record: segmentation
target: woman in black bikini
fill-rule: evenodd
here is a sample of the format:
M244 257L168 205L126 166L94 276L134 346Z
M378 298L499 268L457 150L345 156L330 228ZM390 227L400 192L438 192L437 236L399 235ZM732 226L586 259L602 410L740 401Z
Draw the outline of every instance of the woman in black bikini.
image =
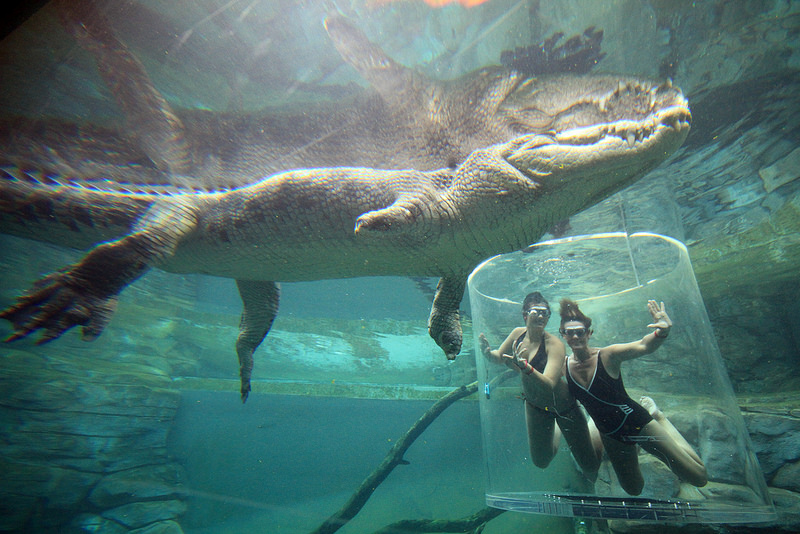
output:
M544 331L551 314L549 304L538 291L525 296L522 308L525 326L515 328L497 350L492 350L485 336L480 334L481 350L486 358L496 363L501 363L521 373L529 446L533 463L540 468L546 468L556 454L562 432L574 457L587 479L595 482L602 452L599 438L592 443L585 416L569 392L563 377L565 354L564 344L556 337Z
M625 391L621 374L621 362L651 353L661 346L669 333L672 323L665 310L663 302L659 305L653 300L648 301L648 309L654 320L648 327L655 330L637 341L598 348L589 346L591 319L582 312L574 301L565 298L561 303L561 333L572 351L572 355L567 358L566 375L569 390L582 404L594 421L601 434L602 442L623 489L631 495L640 495L644 482L639 466L637 444L662 461L681 479L700 488L707 483L707 473L703 462L688 443L649 397L642 397L640 401L644 406L632 400Z

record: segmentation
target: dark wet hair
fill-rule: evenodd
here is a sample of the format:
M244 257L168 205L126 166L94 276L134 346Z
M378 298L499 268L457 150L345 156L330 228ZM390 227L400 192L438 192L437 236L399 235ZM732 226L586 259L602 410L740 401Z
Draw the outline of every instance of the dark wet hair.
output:
M567 321L577 321L582 323L588 330L591 326L592 320L581 311L577 303L569 299L564 298L560 302L561 329Z
M523 302L522 307L523 312L529 309L532 305L537 304L543 304L550 312L550 306L548 302L539 291L528 294L525 298Z

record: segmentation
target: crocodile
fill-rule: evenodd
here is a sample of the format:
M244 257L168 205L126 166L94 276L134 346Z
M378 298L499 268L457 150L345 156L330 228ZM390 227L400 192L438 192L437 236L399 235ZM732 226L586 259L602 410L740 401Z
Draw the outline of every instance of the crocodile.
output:
M460 306L468 273L487 256L517 250L534 242L553 224L613 194L661 163L682 144L692 117L682 92L671 84L610 75L560 75L532 77L501 67L485 68L454 81L435 82L393 62L357 30L338 19L328 19L328 30L341 54L370 82L378 96L365 100L367 108L386 118L379 128L395 123L394 150L387 149L387 130L360 147L395 156L342 161L331 143L363 142L372 127L349 122L335 134L315 142L315 149L324 151L311 165L297 165L292 158L280 160L278 171L256 165L249 171L270 174L264 179L236 177L227 190L201 191L182 188L176 183L136 186L100 179L118 163L100 158L97 146L64 145L64 138L40 140L33 150L22 143L5 145L0 159L0 230L7 234L89 250L81 260L35 282L33 288L0 313L14 327L8 342L42 331L38 343L48 342L79 325L85 341L98 337L112 317L119 293L153 267L175 273L199 273L235 279L244 305L236 344L243 402L249 395L254 352L267 334L278 311L279 282L382 275L440 277L428 322L429 334L451 360L461 350ZM169 153L158 167L172 174L197 171L195 155L173 159ZM68 158L91 151L98 155L96 168L74 168ZM278 142L276 150L301 152L307 148L303 139L294 149ZM0 127L0 137L20 139L25 135ZM187 135L190 147L199 145Z

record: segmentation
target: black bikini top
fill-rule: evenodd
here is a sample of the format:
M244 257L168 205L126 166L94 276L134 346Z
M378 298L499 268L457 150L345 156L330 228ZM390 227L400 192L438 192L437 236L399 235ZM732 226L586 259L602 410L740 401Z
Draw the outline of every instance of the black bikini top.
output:
M541 373L543 373L547 362L547 356L545 339L543 337L540 343L536 354L529 362L532 367ZM513 344L514 353L522 342L527 332L523 332Z

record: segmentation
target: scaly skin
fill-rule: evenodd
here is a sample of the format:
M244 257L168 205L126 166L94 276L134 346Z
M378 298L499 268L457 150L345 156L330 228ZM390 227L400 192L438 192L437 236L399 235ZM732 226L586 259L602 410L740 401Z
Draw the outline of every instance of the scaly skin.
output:
M324 149L317 161L333 160L333 166L284 172L230 191L210 193L183 191L168 187L161 192L126 192L112 184L108 190L91 189L98 168L117 169L117 162L101 159L97 146L65 145L63 138L47 138L36 147L52 143L57 150L24 149L24 143L9 144L1 159L5 169L0 181L0 220L2 232L84 249L100 242L82 260L40 280L30 292L0 314L14 325L11 341L41 330L43 343L80 324L85 340L97 337L111 318L118 293L153 266L176 273L200 273L235 278L245 306L237 346L244 401L248 396L254 351L268 332L278 308L278 282L375 275L441 276L429 321L429 333L450 359L458 353L462 342L458 311L468 273L487 256L519 249L535 241L554 223L599 201L632 182L669 156L685 139L691 114L678 88L612 76L562 76L526 80L514 71L486 68L461 81L442 84L428 81L384 59L356 30L338 21L327 23L338 48L370 80L382 98L385 124L396 123L394 151L375 139L376 168L403 158L397 170L341 166L342 152L320 140L315 149ZM88 150L99 157L74 170L72 184L49 183L20 170L64 168L65 162L82 160ZM401 115L427 97L430 114L428 122ZM424 138L444 142L445 158L424 149ZM177 164L165 150L159 169L187 164L183 154ZM363 141L365 133L352 125L350 138ZM21 140L21 134L0 129L0 136ZM389 66L390 75L373 70L375 65ZM250 165L258 170L266 158Z

